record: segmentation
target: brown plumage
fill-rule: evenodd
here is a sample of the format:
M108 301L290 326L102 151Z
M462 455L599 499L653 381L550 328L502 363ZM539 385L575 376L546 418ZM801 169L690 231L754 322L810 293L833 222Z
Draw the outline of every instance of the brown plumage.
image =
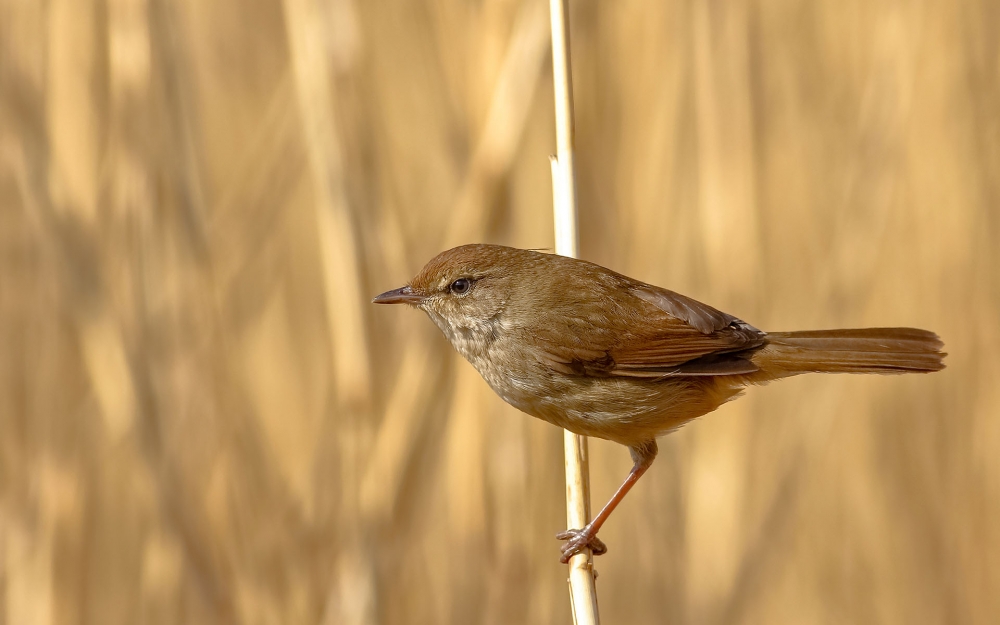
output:
M407 303L425 310L459 352L470 361L499 396L524 412L579 434L609 439L629 447L635 466L617 493L585 529L564 531L563 562L586 546L601 554L606 548L595 535L616 505L656 457L656 438L736 397L745 386L809 372L866 373L934 372L944 367L941 340L932 332L908 328L888 328L766 333L735 317L680 294L623 276L593 263L534 251L491 245L466 245L439 254L406 286L375 297L375 303Z

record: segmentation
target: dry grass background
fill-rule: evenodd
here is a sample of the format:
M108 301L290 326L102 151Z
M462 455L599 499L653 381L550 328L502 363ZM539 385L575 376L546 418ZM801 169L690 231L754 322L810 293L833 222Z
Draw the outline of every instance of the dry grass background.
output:
M546 5L541 0L363 2L348 0L1 0L0 13L0 623L566 623L568 595L553 533L563 528L561 433L503 405L420 313L371 307L370 296L406 282L433 254L456 243L483 241L551 248L549 154L554 147ZM663 440L658 461L601 534L612 550L598 561L600 603L605 623L997 623L1000 619L1000 8L994 0L679 2L572 0L583 257L712 303L768 330L907 324L937 330L947 342L949 368L941 374L882 379L806 376L760 390ZM602 503L630 467L626 450L595 440L591 445L594 503Z

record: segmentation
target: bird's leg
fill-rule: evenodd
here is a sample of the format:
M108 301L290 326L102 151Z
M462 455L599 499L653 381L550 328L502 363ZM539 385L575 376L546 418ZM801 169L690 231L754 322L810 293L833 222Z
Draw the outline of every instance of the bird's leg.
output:
M634 463L633 467L623 483L594 519L587 524L583 529L569 529L557 534L556 539L568 541L562 546L562 554L560 561L564 564L568 562L570 558L586 548L590 548L595 556L605 554L608 548L596 535L599 530L613 511L632 487L651 465L657 453L657 446L655 440L650 440L638 446L629 447Z

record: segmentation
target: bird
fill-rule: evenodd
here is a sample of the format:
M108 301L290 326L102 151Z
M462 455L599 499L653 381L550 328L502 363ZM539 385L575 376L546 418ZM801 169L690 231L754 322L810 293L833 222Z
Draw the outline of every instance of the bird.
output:
M810 372L895 374L933 372L944 368L943 342L934 332L912 328L878 328L783 332L765 332L736 317L681 294L631 278L594 263L540 251L488 244L468 244L445 251L430 260L407 285L378 295L373 304L405 304L423 310L500 398L519 410L577 434L609 440L628 447L633 463L630 473L600 512L587 525L558 533L563 564L587 547L597 556L608 550L597 534L617 506L654 461L658 451L656 439L740 396L746 387Z

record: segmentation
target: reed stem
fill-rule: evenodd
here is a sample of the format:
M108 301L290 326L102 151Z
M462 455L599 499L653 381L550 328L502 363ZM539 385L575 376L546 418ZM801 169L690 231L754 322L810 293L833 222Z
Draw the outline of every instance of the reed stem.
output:
M574 143L572 89L568 24L567 0L550 0L557 153L551 160L555 225L555 253L576 258L578 245L573 147ZM590 514L588 449L586 438L565 430L564 435L567 505L567 522L570 528L582 528L587 524ZM594 625L600 622L591 551L586 549L570 559L568 579L574 623L578 625Z

